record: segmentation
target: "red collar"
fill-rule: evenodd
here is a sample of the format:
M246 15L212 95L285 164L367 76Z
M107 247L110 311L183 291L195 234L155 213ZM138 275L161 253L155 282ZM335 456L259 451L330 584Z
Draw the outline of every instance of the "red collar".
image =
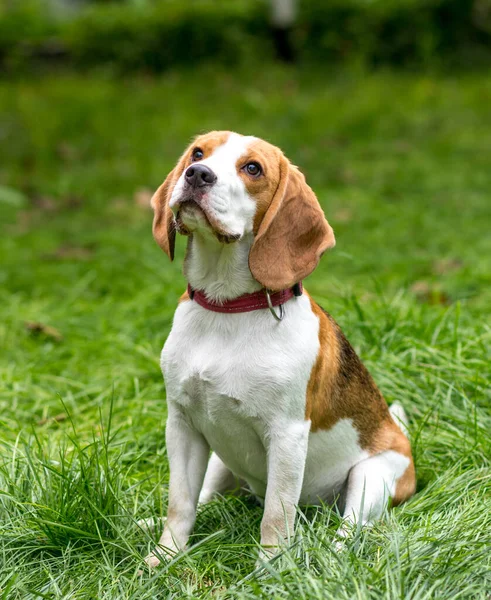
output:
M256 292L245 294L233 299L219 302L208 299L204 292L198 290L194 290L188 283L188 292L190 299L196 302L204 308L214 312L225 313L242 313L269 308L267 297L265 288ZM269 294L272 306L276 307L285 303L293 297L302 295L303 291L302 283L301 282L290 288Z

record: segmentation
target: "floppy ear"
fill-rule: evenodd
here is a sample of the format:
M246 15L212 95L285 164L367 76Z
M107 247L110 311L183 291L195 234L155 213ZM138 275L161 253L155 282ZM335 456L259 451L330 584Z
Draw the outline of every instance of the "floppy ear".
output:
M316 267L323 252L335 245L334 233L327 221L314 193L307 184L303 175L297 168L292 166L284 156L280 164L280 182L272 201L260 225L249 255L249 267L254 278L266 288L272 291L277 291L291 287L310 274Z
M169 174L162 185L156 191L151 200L151 204L154 210L154 216L152 229L154 238L162 249L169 257L172 262L174 257L174 253L176 232L174 219L172 211L169 206L169 201L175 182L174 178L176 169L173 169Z

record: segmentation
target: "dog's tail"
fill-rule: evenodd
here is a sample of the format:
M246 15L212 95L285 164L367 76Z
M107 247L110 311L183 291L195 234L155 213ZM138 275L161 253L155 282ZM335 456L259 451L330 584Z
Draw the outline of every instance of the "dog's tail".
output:
M401 429L406 436L408 436L408 419L404 409L398 402L394 402L389 408L391 415L397 424Z

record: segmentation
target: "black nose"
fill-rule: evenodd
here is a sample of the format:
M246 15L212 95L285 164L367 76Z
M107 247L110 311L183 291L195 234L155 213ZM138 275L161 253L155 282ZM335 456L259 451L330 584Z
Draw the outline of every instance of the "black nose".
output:
M217 178L214 172L210 168L205 165L201 164L193 164L186 170L185 175L185 179L188 184L193 187L199 187L210 186L216 182Z

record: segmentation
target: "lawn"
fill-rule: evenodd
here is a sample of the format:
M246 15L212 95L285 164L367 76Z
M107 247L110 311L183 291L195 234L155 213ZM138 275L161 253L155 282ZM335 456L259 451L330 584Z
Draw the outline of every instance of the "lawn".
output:
M412 598L489 598L491 542L490 437L491 175L491 80L480 74L455 76L341 73L328 75L257 65L253 69L231 73L208 67L150 78L142 76L116 80L102 73L89 76L64 74L0 83L0 594L2 598L146 599L155 598ZM183 240L172 265L152 240L149 195L162 181L193 134L216 128L255 134L276 143L306 173L336 233L337 244L305 284L320 304L336 318L372 373L388 401L399 400L408 412L418 478L418 494L371 529L358 531L342 553L334 552L332 540L338 517L327 508L300 512L297 536L281 560L254 572L261 511L251 500L225 497L200 510L190 551L142 578L136 574L153 540L135 524L139 518L166 514L168 471L164 439L165 395L158 357L171 325L174 307L186 284L181 273Z

